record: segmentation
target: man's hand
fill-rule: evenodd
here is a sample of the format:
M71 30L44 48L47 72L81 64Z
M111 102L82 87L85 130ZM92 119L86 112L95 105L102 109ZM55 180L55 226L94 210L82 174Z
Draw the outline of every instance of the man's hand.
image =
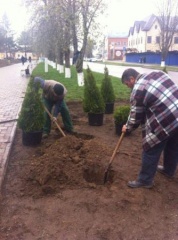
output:
M53 122L57 122L57 118L55 117L53 117L52 120Z
M122 132L126 132L127 128L126 129L126 125L123 125L122 130Z

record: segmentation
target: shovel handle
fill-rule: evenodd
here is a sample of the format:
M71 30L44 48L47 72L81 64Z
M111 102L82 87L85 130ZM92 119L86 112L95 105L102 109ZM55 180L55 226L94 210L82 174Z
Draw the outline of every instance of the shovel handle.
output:
M55 122L56 125L59 130L64 137L66 136L62 129L61 128L58 124L57 121L53 121L53 117L47 108L44 106L45 111L46 111L53 122Z
M109 162L109 166L108 167L110 166L116 154L118 149L119 149L120 146L122 141L125 134L125 132L122 132L121 136L120 137L114 150Z
M107 182L109 171L111 164L120 146L123 138L125 134L123 131L119 139L115 148L111 157L108 165L104 175L104 184Z

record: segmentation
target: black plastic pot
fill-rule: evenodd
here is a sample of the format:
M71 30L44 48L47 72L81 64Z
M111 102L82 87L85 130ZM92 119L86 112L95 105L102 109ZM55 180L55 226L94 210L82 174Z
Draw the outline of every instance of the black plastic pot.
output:
M114 110L114 102L110 103L106 103L105 106L105 114L112 114Z
M103 123L104 113L88 113L88 117L89 125L94 126L99 126L103 125Z
M117 124L115 122L115 131L118 136L120 136L122 133L122 128L125 123ZM125 136L129 136L131 133L126 132L125 135Z
M22 141L23 145L28 146L35 146L41 143L42 137L42 131L30 132L26 132L22 131Z
M124 124L115 124L115 130L116 134L120 136L122 132L122 128Z

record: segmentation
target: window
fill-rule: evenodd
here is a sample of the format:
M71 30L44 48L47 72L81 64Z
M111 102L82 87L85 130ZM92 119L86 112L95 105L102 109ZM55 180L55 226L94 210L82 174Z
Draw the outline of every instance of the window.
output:
M150 37L149 35L147 38L147 43L151 43L152 39L151 35Z
M178 37L174 37L174 43L177 44L178 44Z
M160 37L158 35L156 38L156 43L159 44L160 42Z

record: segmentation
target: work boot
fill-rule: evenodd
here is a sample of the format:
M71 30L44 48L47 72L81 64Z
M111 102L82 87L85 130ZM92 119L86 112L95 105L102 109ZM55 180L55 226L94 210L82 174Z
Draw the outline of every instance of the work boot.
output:
M157 167L157 171L165 176L169 178L173 178L173 175L171 175L165 172L165 170L163 166L159 165Z
M67 133L71 133L72 135L73 131L74 130L68 129L64 128L66 127L61 127L61 129Z
M138 181L129 181L127 185L128 186L132 188L141 188L139 187L148 188L152 188L153 186L153 184L152 183L148 184L143 183Z

